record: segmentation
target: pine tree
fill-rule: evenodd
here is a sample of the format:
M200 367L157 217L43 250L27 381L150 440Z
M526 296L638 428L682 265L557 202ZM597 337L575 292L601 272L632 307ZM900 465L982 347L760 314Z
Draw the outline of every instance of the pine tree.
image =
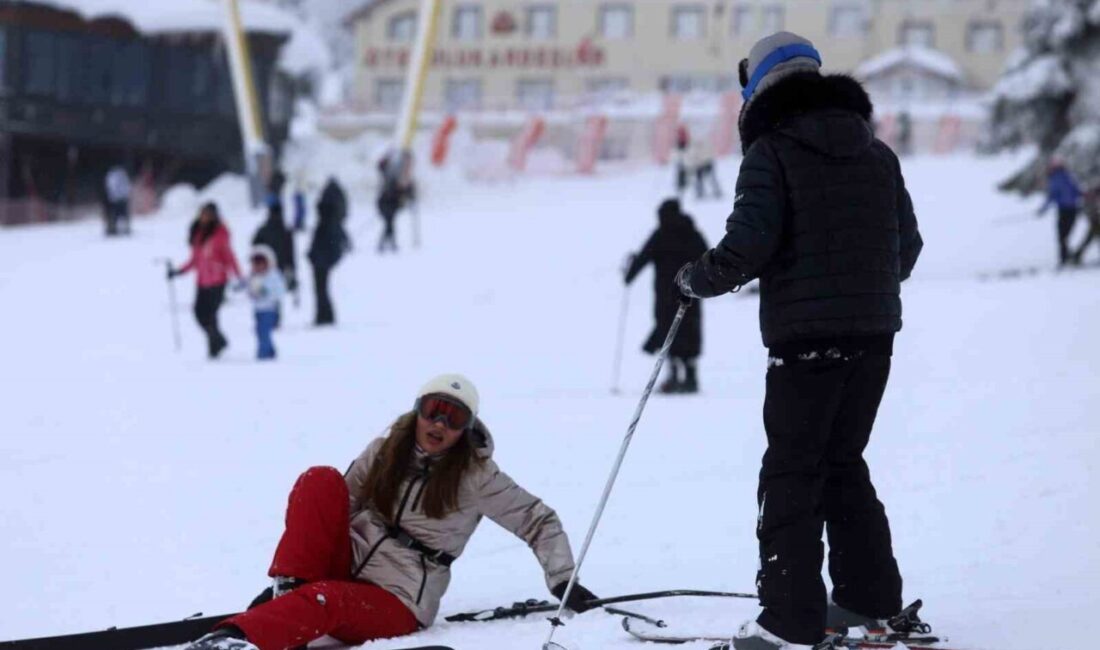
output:
M1024 40L1023 47L1011 57L993 93L992 119L986 143L988 150L996 151L1032 144L1038 147L1038 156L1001 185L1002 189L1026 194L1040 188L1048 160L1054 155L1064 160L1069 170L1086 186L1100 184L1100 0L1038 0L1026 15L1022 24Z

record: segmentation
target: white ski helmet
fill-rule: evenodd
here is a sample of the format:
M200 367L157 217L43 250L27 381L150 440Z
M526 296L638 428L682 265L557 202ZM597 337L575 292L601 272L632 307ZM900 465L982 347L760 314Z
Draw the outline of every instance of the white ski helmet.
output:
M478 416L479 405L479 395L472 381L463 375L455 373L437 375L421 387L416 396L417 402L424 396L432 394L441 394L454 398L469 408L474 417Z
M269 269L277 269L277 258L273 249L269 246L265 244L257 244L252 247L250 254L250 259L260 257L266 259Z

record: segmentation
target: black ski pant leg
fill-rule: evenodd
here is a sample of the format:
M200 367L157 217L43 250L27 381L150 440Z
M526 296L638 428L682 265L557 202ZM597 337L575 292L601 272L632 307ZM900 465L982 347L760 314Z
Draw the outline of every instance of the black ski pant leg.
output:
M1059 251L1059 259L1060 263L1064 264L1070 261L1070 249L1068 239L1075 223L1078 212L1077 208L1058 208L1058 216L1057 227Z
M843 402L848 363L842 359L773 364L767 371L764 422L769 444L763 458L758 491L758 532L760 559L757 586L763 610L757 620L764 628L791 643L814 644L823 638L826 618L826 591L821 572L824 553L822 538L824 519L822 504L826 472L825 457L834 422Z
M224 299L225 285L218 285L209 287L199 287L196 294L194 309L196 320L207 336L208 351L211 356L215 355L226 345L226 340L219 329L217 317L217 313Z
M888 355L869 355L850 362L853 366L847 378L843 397L826 450L826 476L824 486L823 507L829 544L829 570L833 585L832 601L845 608L868 617L887 618L901 611L902 581L894 555L888 519L871 481L869 469L863 457L889 376L891 360Z
M328 286L331 268L327 266L313 265L313 272L316 303L316 311L315 324L320 325L331 324L335 322L333 305L332 304Z

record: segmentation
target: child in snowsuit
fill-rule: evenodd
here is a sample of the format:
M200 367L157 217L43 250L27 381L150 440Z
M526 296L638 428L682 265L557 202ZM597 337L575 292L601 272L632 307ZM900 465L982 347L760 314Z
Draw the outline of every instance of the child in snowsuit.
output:
M261 244L253 247L250 259L251 269L247 285L248 294L253 304L258 345L257 359L262 360L276 359L276 352L273 342L272 334L278 323L280 301L286 291L286 286L277 265L275 253L269 246Z

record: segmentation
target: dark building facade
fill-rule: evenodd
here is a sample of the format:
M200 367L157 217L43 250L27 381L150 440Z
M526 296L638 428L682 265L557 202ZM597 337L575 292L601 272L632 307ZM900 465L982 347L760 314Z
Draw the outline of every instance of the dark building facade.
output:
M122 162L133 176L162 186L182 180L200 185L227 170L243 171L242 149L226 49L218 31L142 35L126 20L112 16L87 21L75 13L31 2L0 3L0 224L64 219L85 213L102 201L104 175L110 167ZM287 35L251 32L248 37L266 141L278 152L287 137L292 102L290 81L274 65Z

